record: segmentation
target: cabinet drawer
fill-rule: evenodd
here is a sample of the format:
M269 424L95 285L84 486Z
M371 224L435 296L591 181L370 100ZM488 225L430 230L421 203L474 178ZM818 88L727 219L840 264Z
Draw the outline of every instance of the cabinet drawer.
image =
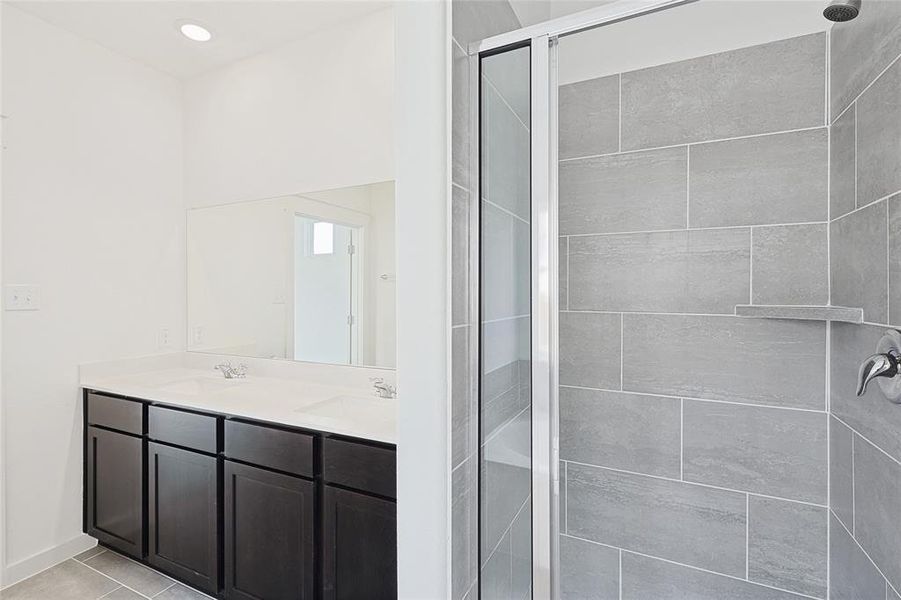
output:
M151 439L214 454L218 451L217 442L217 429L216 418L212 416L199 414L152 405L148 410L148 435Z
M93 392L87 392L87 408L88 424L102 426L137 435L143 435L143 403L104 395Z
M323 476L326 482L341 485L396 499L396 451L391 449L332 438L325 438L323 445Z
M282 430L235 420L226 420L224 430L224 445L225 457L306 477L313 477L313 437L307 434Z

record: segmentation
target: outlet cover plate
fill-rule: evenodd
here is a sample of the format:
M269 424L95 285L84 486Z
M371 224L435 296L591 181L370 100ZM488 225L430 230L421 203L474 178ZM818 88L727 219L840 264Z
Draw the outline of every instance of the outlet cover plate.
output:
M8 284L4 286L4 309L8 311L35 311L40 309L40 293L39 286L31 284Z

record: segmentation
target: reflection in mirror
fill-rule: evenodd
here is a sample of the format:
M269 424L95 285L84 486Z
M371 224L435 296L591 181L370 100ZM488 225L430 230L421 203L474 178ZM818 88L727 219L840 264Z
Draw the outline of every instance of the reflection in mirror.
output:
M187 268L189 350L253 357L276 358L326 363L390 367L395 366L395 287L394 182L381 183L189 210L187 218L188 263Z

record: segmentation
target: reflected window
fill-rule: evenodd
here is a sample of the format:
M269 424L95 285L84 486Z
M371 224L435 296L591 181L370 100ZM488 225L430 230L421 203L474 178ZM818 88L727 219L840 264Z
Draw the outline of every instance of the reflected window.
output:
M334 224L327 222L317 222L313 224L313 255L329 255L334 253Z

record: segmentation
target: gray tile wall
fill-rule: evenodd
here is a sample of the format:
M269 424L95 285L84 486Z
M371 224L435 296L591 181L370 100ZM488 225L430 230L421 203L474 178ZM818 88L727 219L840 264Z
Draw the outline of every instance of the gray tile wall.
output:
M901 2L875 0L867 3L856 20L832 27L830 38L831 76L831 216L830 229L832 300L837 304L863 307L866 325L833 324L831 333L830 428L830 499L831 519L830 586L832 598L897 598L901 585L901 529L897 498L901 491L901 407L889 403L875 387L858 399L855 394L857 370L861 360L874 352L877 341L888 327L901 327L901 193L901 26Z
M827 591L829 444L826 387L828 356L826 323L735 318L736 303L822 305L829 301L829 132L826 119L826 34L817 34L563 86L560 90L560 207L561 297L560 334L560 456L563 462L561 583L565 598L826 598Z
M470 311L470 218L474 205L474 189L469 177L470 163L470 145L474 134L470 129L471 85L466 47L471 42L521 27L507 0L452 0L452 203L451 243L452 265L451 287L452 337L452 505L451 526L452 548L452 600L478 598L478 436L478 402L471 392L473 379L478 376L478 361L471 351L471 336L479 333ZM510 419L521 404L518 360L509 359L521 355L518 323L502 322L494 325L493 346L485 349L489 354L492 417L501 421ZM497 547L503 551L485 567L493 588L484 592L499 598L510 598L513 590L522 588L522 564L513 553L515 539L521 532L521 527L504 532L505 547L501 542ZM512 219L502 223L495 243L514 243L519 233L513 225ZM493 301L492 309L500 313L510 308L517 309L512 295L505 299ZM507 195L507 210L517 210L513 196ZM521 273L504 273L512 286ZM504 86L502 73L495 85ZM503 180L494 180L496 187L503 184ZM514 564L520 565L514 574Z

